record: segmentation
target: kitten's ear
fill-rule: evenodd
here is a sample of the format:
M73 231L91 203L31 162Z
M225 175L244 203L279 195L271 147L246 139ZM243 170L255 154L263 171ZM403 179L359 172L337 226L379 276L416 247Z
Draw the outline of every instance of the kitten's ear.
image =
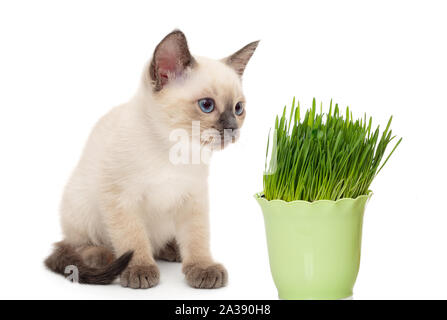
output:
M182 75L188 67L193 66L194 62L194 59L189 51L185 35L179 30L175 30L167 35L157 46L154 52L152 60L149 69L150 77L154 85L154 90L157 91L161 90L167 83L173 79Z
M235 70L239 75L240 76L242 76L246 66L248 63L259 43L259 41L255 41L255 42L250 43L230 56L226 58L223 59L224 62Z

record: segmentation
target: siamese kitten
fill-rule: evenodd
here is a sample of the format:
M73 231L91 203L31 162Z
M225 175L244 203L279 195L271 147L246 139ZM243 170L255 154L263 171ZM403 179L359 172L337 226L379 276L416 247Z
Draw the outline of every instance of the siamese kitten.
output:
M219 61L191 55L184 34L176 29L164 38L156 47L151 61L144 71L140 87L135 96L127 103L114 108L97 123L90 136L82 156L65 189L61 205L61 218L64 240L56 244L54 252L45 261L46 266L57 273L64 274L67 266L76 266L80 283L105 284L111 283L119 274L122 287L147 288L157 285L160 275L155 259L182 262L184 274L189 285L196 288L218 288L226 285L227 273L224 267L213 260L209 246L208 195L208 164L204 161L172 161L173 152L178 141L172 141L172 131L180 129L186 133L188 143L182 150L190 151L197 146L209 151L225 145L224 140L236 138L246 115L244 97L241 84L241 77L248 62L259 42L250 43L232 55ZM199 123L200 134L194 134L192 124ZM221 135L203 135L208 129Z

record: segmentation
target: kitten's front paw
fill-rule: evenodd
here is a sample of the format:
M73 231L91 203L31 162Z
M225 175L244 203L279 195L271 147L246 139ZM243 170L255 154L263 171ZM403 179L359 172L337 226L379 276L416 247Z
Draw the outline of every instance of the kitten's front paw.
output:
M160 275L158 267L154 263L153 265L141 266L130 266L121 274L120 279L121 285L124 287L129 287L135 289L143 288L142 289L153 287L159 283Z
M223 287L227 284L228 278L227 272L225 268L220 264L214 264L206 266L198 264L191 264L183 267L183 272L185 273L186 279L189 285L195 288L201 288L210 289Z

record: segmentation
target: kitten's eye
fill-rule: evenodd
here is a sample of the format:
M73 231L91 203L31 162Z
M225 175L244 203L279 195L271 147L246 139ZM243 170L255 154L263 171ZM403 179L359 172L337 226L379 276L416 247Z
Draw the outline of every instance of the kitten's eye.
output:
M208 113L212 112L214 110L214 106L215 104L213 99L209 98L199 99L198 103L200 107L203 112Z
M235 107L235 112L237 116L238 114L238 116L242 114L244 110L243 104L242 102L238 102Z

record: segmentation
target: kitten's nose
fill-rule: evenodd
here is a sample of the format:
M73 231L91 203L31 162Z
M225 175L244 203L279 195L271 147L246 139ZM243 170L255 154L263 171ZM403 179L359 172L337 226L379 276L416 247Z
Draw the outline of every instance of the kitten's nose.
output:
M237 130L238 128L238 124L235 116L231 109L228 109L222 113L219 118L218 122L221 129L226 130L224 129L231 130Z

